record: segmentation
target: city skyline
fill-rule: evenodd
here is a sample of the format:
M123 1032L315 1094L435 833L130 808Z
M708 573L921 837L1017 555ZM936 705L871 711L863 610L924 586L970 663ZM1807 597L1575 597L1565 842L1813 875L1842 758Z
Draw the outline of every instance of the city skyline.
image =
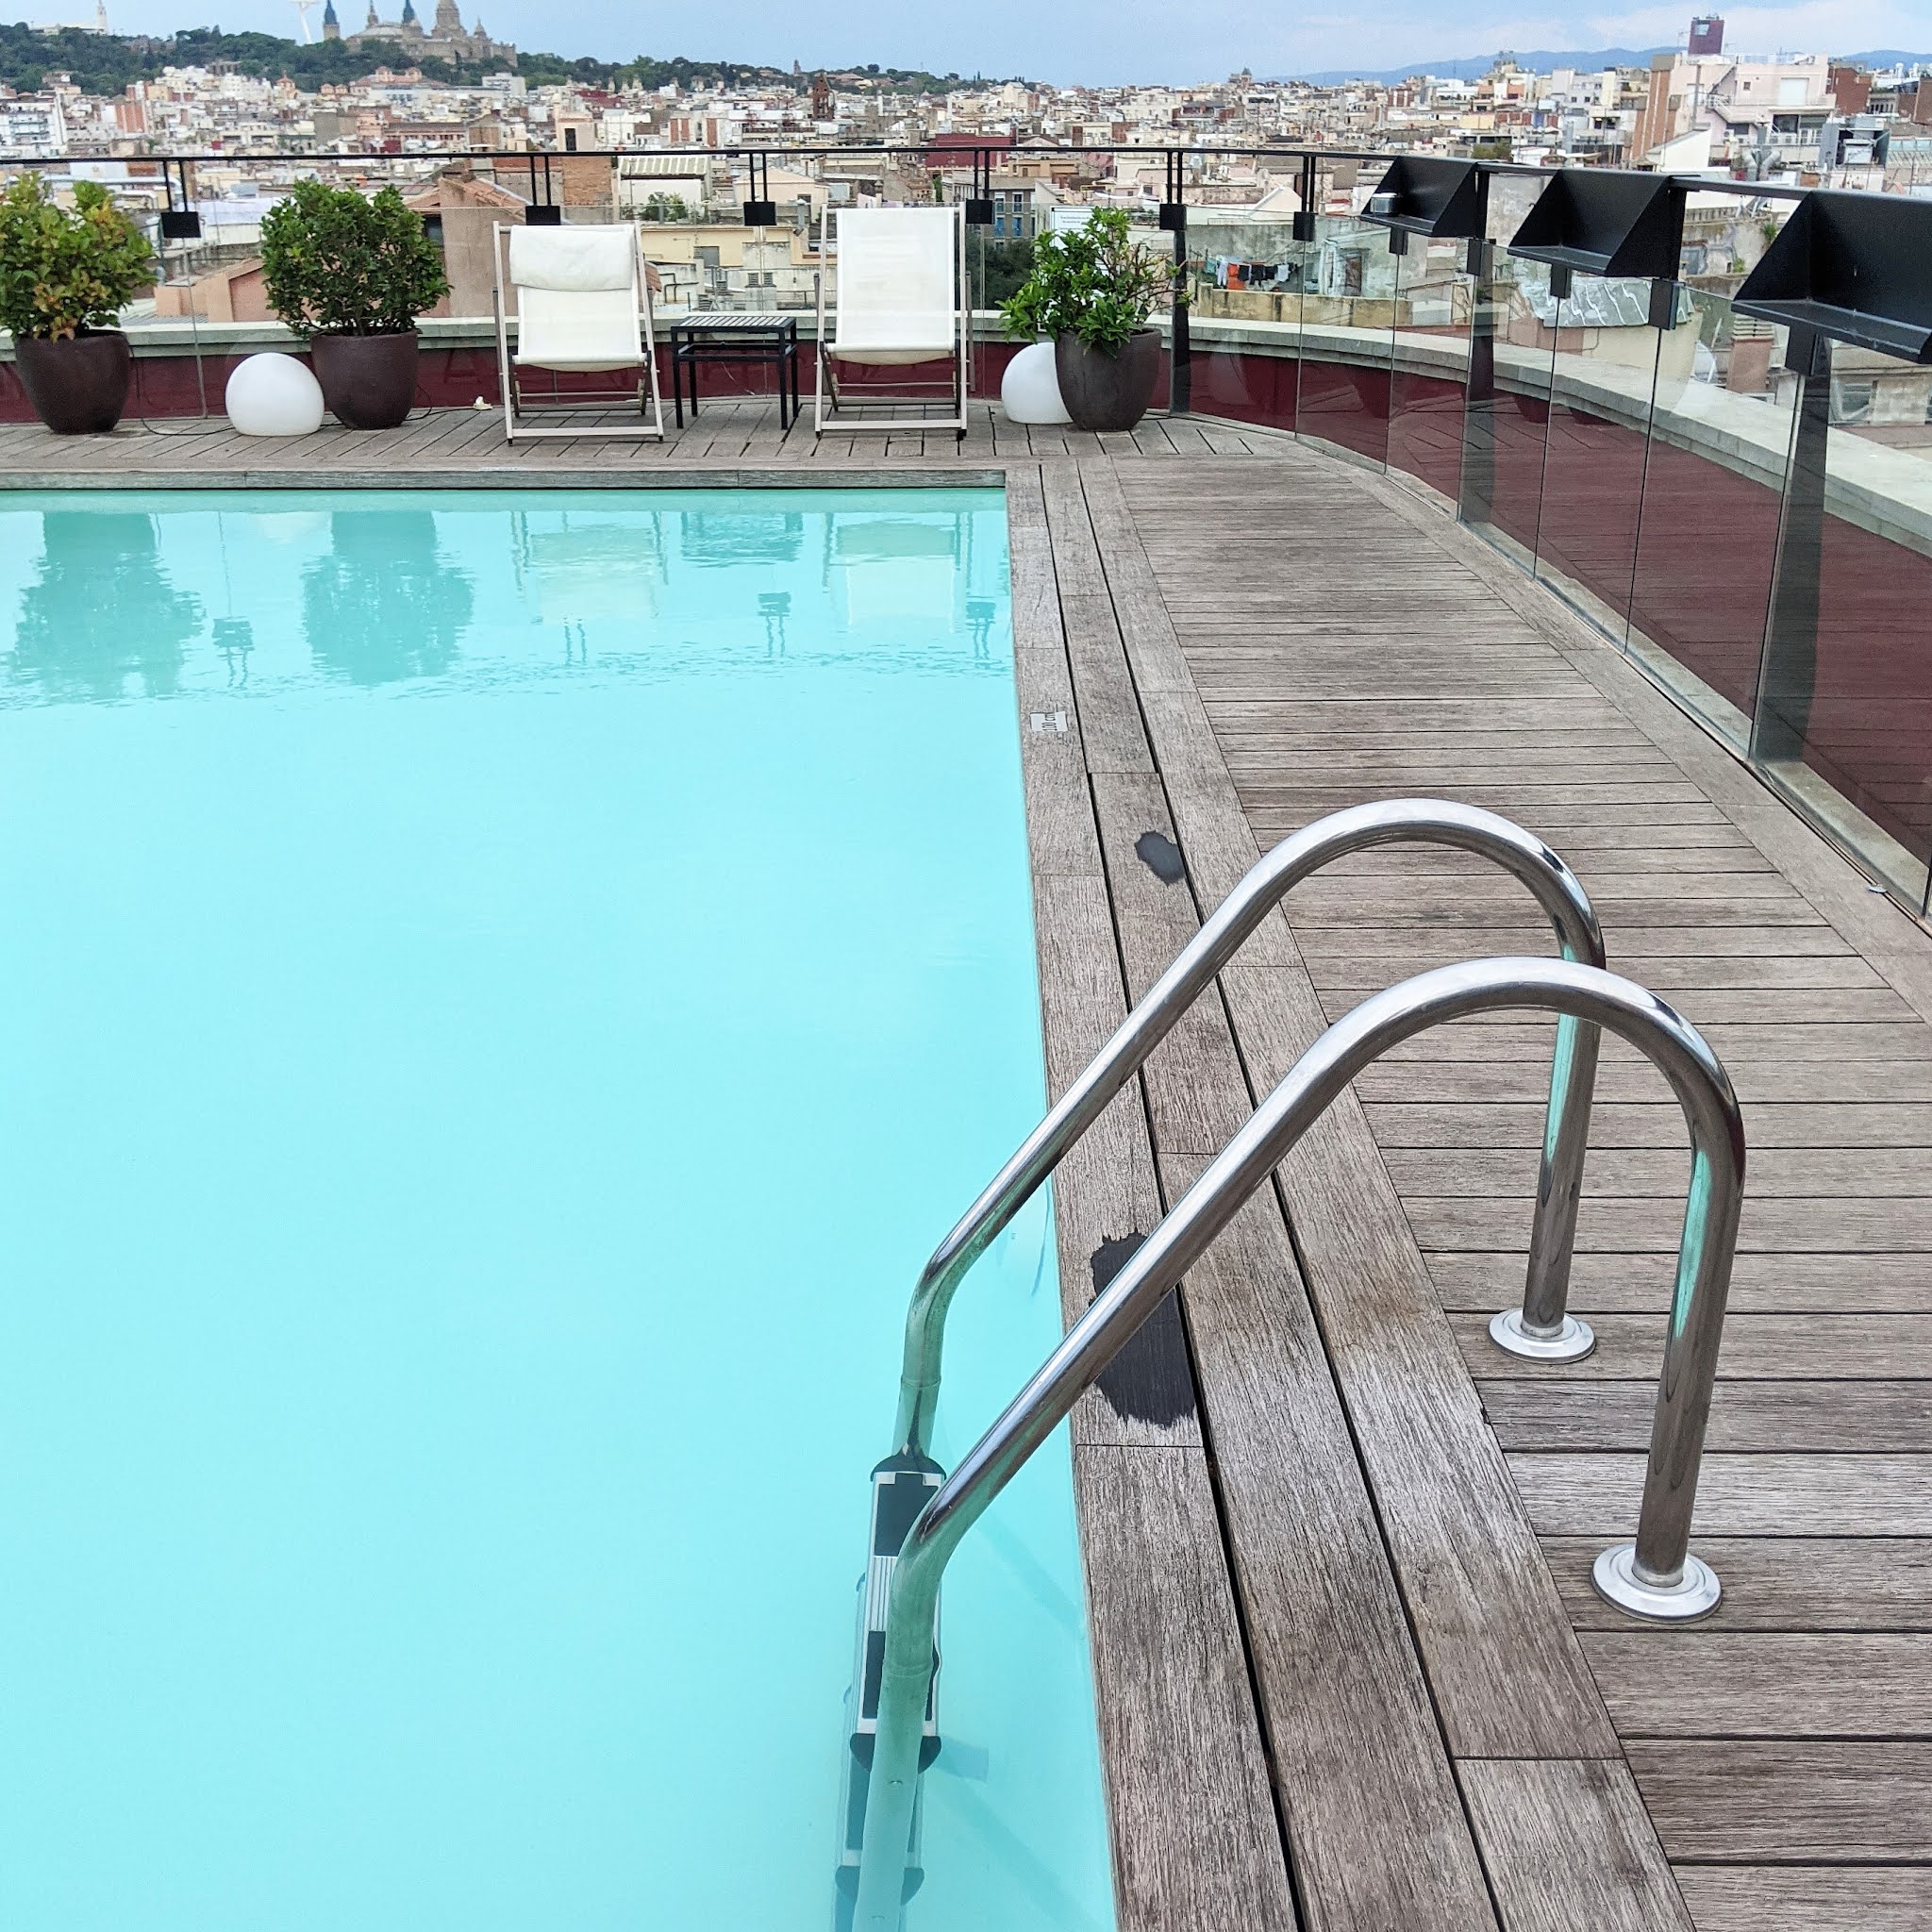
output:
M1227 0L1208 0L1190 12L1186 36L1175 36L1171 14L1149 0L1082 0L1047 11L1012 0L988 0L969 17L923 15L871 0L823 20L757 0L719 0L698 22L640 26L635 16L585 0L495 0L489 9L489 28L508 42L567 56L625 60L642 52L785 66L844 67L868 61L942 74L1015 75L1063 85L1198 82L1244 68L1260 75L1286 76L1465 66L1505 49L1644 50L1682 43L1690 10L1675 3L1612 10L1563 8L1513 11L1492 0L1446 0L1426 9L1318 13L1270 23ZM1727 46L1743 52L1818 46L1847 53L1878 48L1932 50L1932 6L1902 0L1795 0L1795 4L1725 8ZM218 8L221 27L299 37L294 0L225 0ZM166 35L184 27L179 0L117 0L108 16L116 33ZM55 0L36 24L83 20L86 8Z

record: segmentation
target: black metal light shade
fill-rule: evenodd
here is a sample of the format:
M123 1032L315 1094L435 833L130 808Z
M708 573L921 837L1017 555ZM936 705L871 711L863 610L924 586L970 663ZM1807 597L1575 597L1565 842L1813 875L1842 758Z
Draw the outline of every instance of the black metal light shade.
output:
M203 231L201 218L193 209L170 209L161 211L159 218L159 232L162 239L168 241L190 241L201 239Z
M1668 175L1596 169L1570 169L1554 175L1507 245L1514 256L1592 275L1616 277L1670 278L1677 275L1684 202L1683 192Z
M769 199L745 200L742 205L742 221L746 227L766 227L775 225L777 221L775 202Z
M562 210L560 206L554 204L532 204L525 209L525 225L532 226L562 225Z
M1910 196L1813 191L1800 203L1732 301L1738 311L1922 363L1932 362L1932 203Z
M974 197L966 198L963 205L965 225L976 227L990 227L993 225L993 204L991 197Z
M1294 212L1291 219L1291 239L1298 242L1313 242L1316 239L1316 215L1312 209L1302 209Z
M1487 175L1475 163L1420 157L1397 157L1371 197L1364 219L1392 231L1438 239L1464 239L1483 236L1487 225Z
M1187 221L1187 210L1185 202L1169 200L1158 204L1158 225L1160 230L1171 232L1185 232Z

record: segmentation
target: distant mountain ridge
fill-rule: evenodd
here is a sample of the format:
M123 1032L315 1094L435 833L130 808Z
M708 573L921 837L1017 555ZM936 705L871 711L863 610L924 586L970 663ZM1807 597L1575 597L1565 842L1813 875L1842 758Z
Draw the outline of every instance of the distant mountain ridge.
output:
M1422 73L1450 79L1477 79L1489 72L1498 56L1491 55L1438 61L1417 61L1379 71L1335 69L1297 74L1288 77L1330 87L1358 80L1391 85ZM1654 55L1672 53L1672 46L1639 49L1617 47L1585 51L1511 50L1511 57L1524 69L1542 72L1567 67L1589 73L1615 66L1647 66ZM1874 49L1835 57L1877 70L1902 64L1932 63L1932 53L1915 53L1895 49Z

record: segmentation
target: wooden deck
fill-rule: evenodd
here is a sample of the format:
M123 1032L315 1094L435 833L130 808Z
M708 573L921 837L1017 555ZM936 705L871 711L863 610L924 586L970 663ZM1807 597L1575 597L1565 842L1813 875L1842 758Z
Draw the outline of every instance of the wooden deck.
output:
M983 472L995 482L1005 462L1057 456L1205 457L1290 446L1277 433L1227 425L1150 417L1131 435L1095 436L1075 430L1016 427L985 403L972 405L968 434L923 430L911 421L889 433L847 431L814 439L808 415L781 430L771 398L704 403L701 414L676 429L666 403L667 436L659 441L587 437L506 442L501 410L421 410L395 430L354 433L329 424L311 437L241 439L219 418L125 422L108 436L58 440L34 424L0 425L0 487L110 487L133 477L146 487L306 487L324 475L336 484L371 485L406 475L411 482L473 487L496 481L615 482L673 485L689 473L714 486L741 469L764 481L811 483L823 473L848 483L864 471L903 485L912 471ZM611 415L612 424L635 425L635 415Z
M492 418L433 417L391 434L271 445L139 431L63 445L35 429L0 430L0 483L1005 481L1009 498L1017 670L1050 1083L1058 1092L1262 847L1329 808L1374 797L1428 792L1498 808L1550 839L1592 891L1616 967L1657 989L1708 1033L1740 1091L1752 1149L1741 1246L1693 1541L1726 1584L1719 1614L1690 1630L1639 1626L1593 1597L1589 1559L1633 1526L1686 1166L1675 1104L1635 1052L1607 1044L1573 1299L1601 1338L1586 1363L1538 1369L1492 1349L1486 1319L1520 1292L1550 1039L1546 1024L1469 1021L1415 1042L1365 1074L1187 1281L1179 1306L1077 1410L1074 1429L1123 1932L1745 1931L1932 1928L1932 941L1559 603L1401 484L1262 431L1158 421L1121 440L976 425L969 438L781 439L769 408L716 411L675 445L503 445ZM1451 958L1548 946L1520 888L1457 855L1395 849L1344 863L1299 889L1065 1165L1057 1187L1063 1294L1076 1309L1324 1024L1372 990ZM1150 830L1178 845L1187 875L1168 883L1140 853Z

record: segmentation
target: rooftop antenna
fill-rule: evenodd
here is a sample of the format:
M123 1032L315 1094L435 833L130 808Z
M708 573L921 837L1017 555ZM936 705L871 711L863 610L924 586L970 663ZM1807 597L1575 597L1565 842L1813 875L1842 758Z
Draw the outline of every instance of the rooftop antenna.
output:
M304 43L312 43L313 40L308 16L318 0L291 0L298 13L301 39Z

